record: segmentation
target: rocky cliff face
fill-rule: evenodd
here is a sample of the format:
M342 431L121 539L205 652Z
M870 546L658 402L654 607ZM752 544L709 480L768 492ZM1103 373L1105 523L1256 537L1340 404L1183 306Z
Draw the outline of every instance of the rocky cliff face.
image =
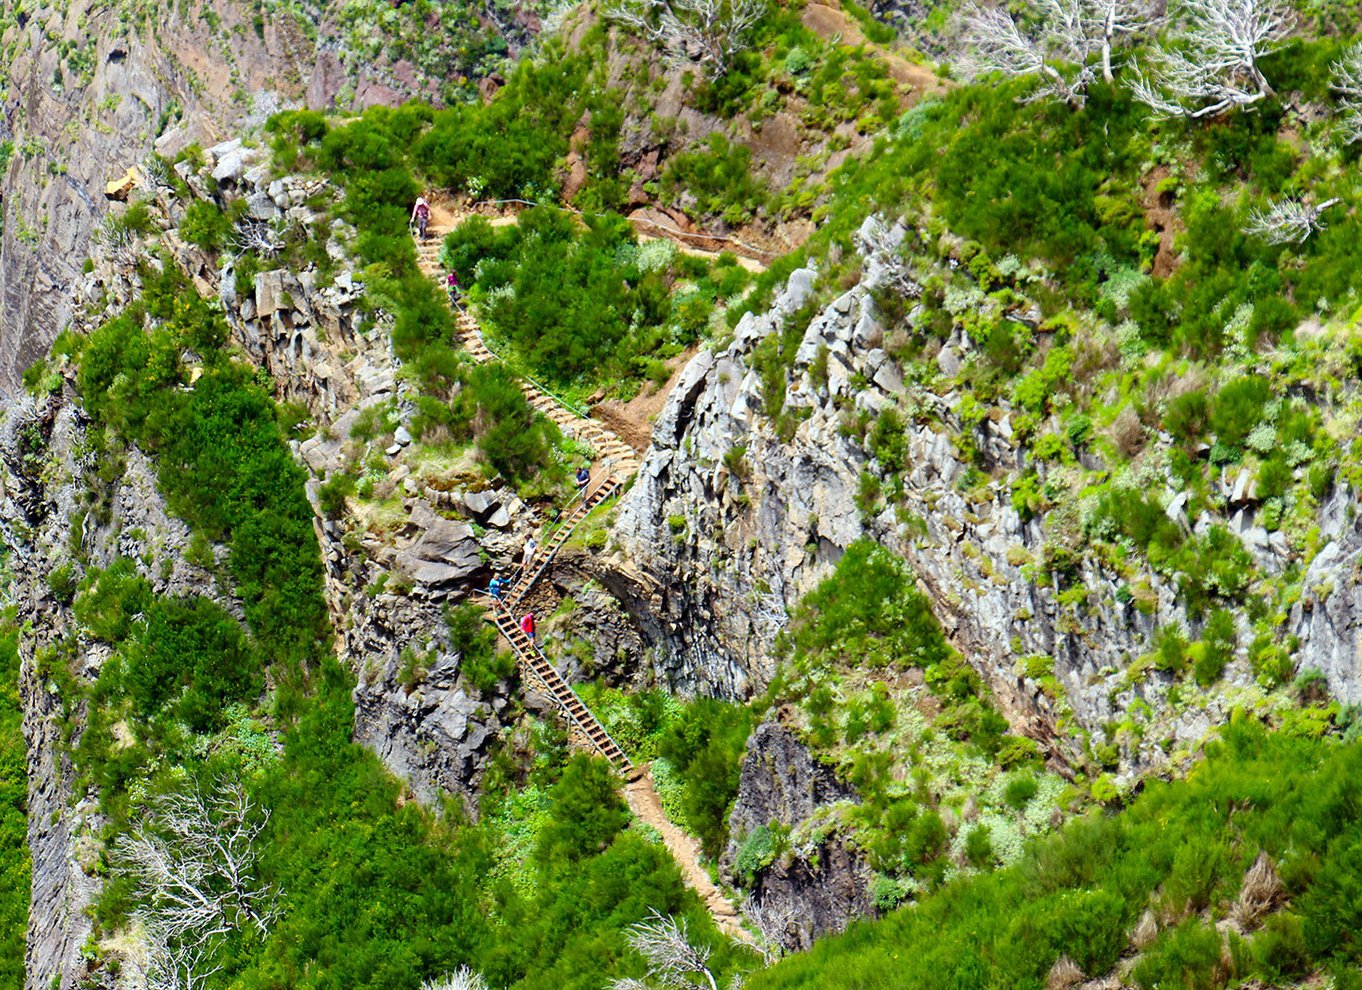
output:
M71 686L95 678L110 652L108 646L76 638L68 591L88 568L108 566L117 556L130 557L158 594L206 593L232 611L241 611L227 590L217 586L214 576L184 559L190 535L185 525L169 513L156 488L154 469L138 451L130 450L123 475L110 485L87 477L80 407L57 395L36 404L26 398L8 402L0 426L0 461L4 468L0 512L19 620L32 630L21 638L21 696L25 712L29 789L28 839L32 860L32 892L26 964L28 990L74 987L81 973L81 948L91 926L85 912L99 888L97 835L100 823L95 796L77 790L67 747L82 731L81 702Z
M170 158L192 142L206 148L258 124L282 106L397 105L417 95L438 104L453 77L494 71L502 52L513 53L531 40L539 24L529 9L468 19L462 11L418 17L412 12L323 2L304 8L239 0L204 0L166 5L80 0L61 4L0 1L0 142L12 141L15 151L0 184L4 219L0 253L0 387L11 393L25 367L41 355L76 312L71 290L108 206L105 187L155 151Z
M1297 669L1318 671L1325 676L1330 694L1345 704L1362 704L1362 520L1352 491L1345 486L1322 508L1320 525L1322 548L1305 572L1303 597L1292 610L1290 623L1293 633L1301 639Z
M146 191L155 230L144 239L111 251L95 245L93 263L72 291L81 308L77 327L87 331L118 312L139 293L135 264L158 241L205 295L222 299L235 344L278 381L278 395L307 409L318 427L312 436L292 443L300 461L313 475L306 488L315 502L320 484L336 471L381 457L388 466L383 479L397 495L400 518L351 514L339 520L318 513L316 529L325 564L325 588L343 660L357 676L355 739L371 747L419 799L437 805L445 793L456 795L471 812L491 747L521 712L504 688L482 693L461 676L462 656L450 640L444 609L485 583L490 565L513 566L531 524L529 509L509 490L490 489L472 464L447 474L425 470L404 426L368 444L351 439L351 427L364 410L380 404L400 420L411 413L387 341L385 320L362 331L358 305L364 289L345 264L347 229L331 228L328 245L343 269L332 283L321 287L309 271L262 271L248 292L238 292L231 268L181 240L174 225L186 207L164 183ZM122 476L110 485L91 475L83 445L84 419L66 370L58 372L53 393L36 402L20 390L0 416L0 520L21 621L31 623L35 633L22 638L22 692L29 752L29 841L34 865L28 960L29 990L74 986L83 977L80 949L91 928L85 911L99 890L97 796L76 792L68 749L85 722L74 686L96 678L110 648L79 638L69 603L82 575L121 556L133 558L158 594L208 594L240 618L240 606L212 575L184 559L190 533L167 509L157 490L154 465L132 447ZM200 196L245 196L256 215L285 216L316 189L272 177L235 141L210 150L205 175L181 169Z
M0 70L5 92L3 138L13 139L16 149L0 190L5 219L0 254L0 386L11 392L24 368L43 353L75 311L70 289L88 252L90 239L108 208L104 187L157 148L172 153L192 141L207 146L248 120L260 120L282 102L298 99L311 56L306 38L293 18L264 15L257 31L253 5L226 0L139 12L126 5L77 0L62 7L6 3L0 21L7 71Z
M1237 697L1254 694L1253 679L1241 651L1215 690L1190 698L1169 696L1170 677L1153 672L1136 680L1126 675L1132 661L1149 652L1154 631L1169 624L1198 628L1177 602L1174 584L1154 574L1146 609L1118 595L1119 578L1085 557L1074 582L1087 590L1081 602L1065 599L1050 580L1033 581L1028 567L1049 539L1082 545L1080 522L1059 512L1024 521L1013 506L1008 474L1025 465L1025 455L1012 436L1009 413L962 425L959 396L904 384L901 369L884 349L885 328L873 300L905 231L886 231L872 218L861 231L863 269L860 281L827 304L809 321L786 379L785 407L799 423L790 440L780 438L764 405L756 349L813 296L819 274L812 268L795 271L769 313L743 316L729 345L694 358L656 422L652 448L618 513L618 591L658 647L658 677L681 690L741 698L761 689L773 674L772 645L788 607L830 572L845 546L865 535L882 542L912 564L951 640L989 684L1014 729L1040 741L1059 761L1082 761L1084 742L1139 707L1153 728L1118 739L1122 774L1167 763L1169 738L1193 743L1224 718ZM1307 586L1320 589L1297 608L1296 623L1302 637L1297 667L1323 669L1340 698L1359 693L1354 654L1354 562L1362 542L1349 518L1350 495L1343 492L1322 515L1323 537L1347 536L1315 560ZM859 508L862 474L883 474L853 428L858 413L874 418L892 407L907 421L903 496L898 507ZM1293 559L1281 535L1258 528L1251 510L1237 509L1226 521L1266 574L1279 574ZM982 484L960 485L968 467L959 451L962 436L979 451L991 474ZM1027 674L1025 657L1050 657L1059 692ZM971 345L957 333L937 360L954 362ZM1183 523L1200 533L1214 520L1205 515ZM1167 486L1167 478L1151 476L1150 486ZM1170 514L1182 511L1170 490Z

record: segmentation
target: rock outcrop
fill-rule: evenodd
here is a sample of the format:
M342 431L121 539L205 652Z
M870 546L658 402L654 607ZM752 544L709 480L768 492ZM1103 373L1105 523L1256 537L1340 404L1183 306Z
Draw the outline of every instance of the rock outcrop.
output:
M1290 627L1299 640L1296 665L1299 671L1317 671L1325 676L1330 695L1348 705L1362 704L1362 521L1351 489L1345 486L1325 505L1321 514L1321 548L1304 575L1302 599L1292 608Z
M738 885L745 879L737 875L743 843L760 829L777 826L790 832L790 849L756 871L749 893L766 918L781 919L774 936L787 948L806 949L821 935L842 930L850 920L872 912L869 890L871 872L861 853L833 828L819 829L816 820L838 803L855 802L854 791L838 781L830 768L817 763L796 736L781 722L778 715L759 726L749 739L742 767L738 793L729 819L731 840L722 862Z

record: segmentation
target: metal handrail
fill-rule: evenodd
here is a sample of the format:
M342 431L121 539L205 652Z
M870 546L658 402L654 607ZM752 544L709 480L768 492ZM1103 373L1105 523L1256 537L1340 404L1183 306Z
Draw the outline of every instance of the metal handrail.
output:
M468 315L473 322L473 331L489 353L519 377L530 384L538 391L554 401L580 419L590 421L589 410L569 401L553 392L514 365L489 342L480 322L472 317L468 307L460 307L460 312Z

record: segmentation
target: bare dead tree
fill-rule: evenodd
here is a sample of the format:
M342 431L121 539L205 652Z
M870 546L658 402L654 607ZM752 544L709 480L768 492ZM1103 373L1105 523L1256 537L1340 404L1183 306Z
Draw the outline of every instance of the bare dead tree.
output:
M1275 94L1258 65L1261 58L1279 47L1289 33L1292 14L1281 0L1185 0L1184 7L1188 23L1179 46L1155 45L1151 52L1148 75L1136 68L1132 89L1135 98L1161 116L1182 116L1197 119L1248 106Z
M1144 33L1152 29L1158 22L1155 5L1151 0L1088 0L1089 17L1092 30L1100 51L1103 79L1109 83L1113 82L1113 50L1122 37Z
M1315 205L1294 199L1287 199L1271 204L1265 209L1255 209L1250 211L1248 219L1242 230L1246 234L1263 237L1273 244L1303 243L1314 233L1324 229L1325 225L1322 219L1323 212L1340 201L1336 197Z
M977 76L995 72L1015 77L1036 75L1041 81L1038 87L1022 99L1027 102L1055 96L1076 109L1084 104L1084 90L1096 74L1089 62L1094 49L1088 28L1090 21L1083 0L1041 0L1034 9L1038 26L1034 33L1025 32L1008 12L998 7L972 5L965 10L964 35L968 46L960 64L970 76Z
M770 966L781 958L796 945L796 940L790 936L796 921L793 909L788 903L780 907L769 901L759 901L749 895L741 906L742 913L757 930L756 948L761 952L765 966Z
M626 936L628 943L647 961L649 976L663 986L675 990L687 990L696 986L692 977L704 980L711 990L718 990L715 978L708 966L710 948L692 943L685 919L659 913L653 909L649 918L632 926ZM613 981L611 990L649 990L648 984L631 978Z
M1341 58L1333 63L1331 85L1338 95L1344 139L1349 144L1362 140L1362 43L1358 43L1347 50Z
M464 965L455 972L433 980L428 980L423 983L423 990L487 990L487 983L481 974Z
M236 223L232 236L232 245L238 254L250 252L254 252L266 257L272 257L278 254L286 245L289 224L283 217L270 220L248 217L243 218Z
M766 0L612 0L604 6L604 15L658 46L671 63L681 65L697 63L710 78L722 77L728 70L733 57L750 47L750 33L767 9Z
M239 782L222 782L205 791L196 785L184 791L164 795L153 802L147 818L113 849L113 864L132 878L138 893L147 906L136 915L145 930L148 957L147 982L148 990L194 990L216 971L207 964L227 933L250 927L267 934L276 917L276 889L257 880L254 842L267 823L268 813L256 806Z
M210 964L209 959L213 946L206 942L195 945L172 945L161 926L154 924L146 928L146 964L142 986L147 990L201 990L212 976L222 968L221 964Z

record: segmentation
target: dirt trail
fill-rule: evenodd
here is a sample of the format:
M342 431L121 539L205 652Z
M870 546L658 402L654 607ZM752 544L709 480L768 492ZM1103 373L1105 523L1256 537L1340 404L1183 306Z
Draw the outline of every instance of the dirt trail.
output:
M801 19L803 25L826 40L837 34L844 43L853 47L864 46L883 62L890 77L911 90L908 99L910 104L928 94L945 90L948 86L931 68L911 61L892 49L868 40L865 36L858 22L836 6L811 1L805 6Z
M718 928L726 935L744 941L749 939L741 926L737 910L710 878L708 872L699 864L700 846L698 841L668 820L663 812L659 796L652 781L650 768L644 767L640 775L626 784L626 799L636 817L656 829L662 836L664 843L680 867L686 882L695 890L712 915Z

